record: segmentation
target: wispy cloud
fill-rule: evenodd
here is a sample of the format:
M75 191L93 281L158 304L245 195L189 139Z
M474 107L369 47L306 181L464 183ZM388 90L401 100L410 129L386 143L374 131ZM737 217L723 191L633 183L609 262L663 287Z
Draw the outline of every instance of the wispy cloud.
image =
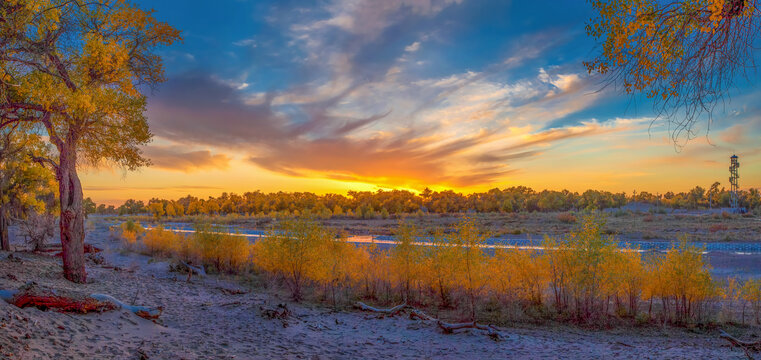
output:
M229 167L230 157L224 154L214 154L207 150L188 151L180 147L148 146L144 150L144 155L151 160L153 167L164 169L185 172L190 172L208 169L226 169Z

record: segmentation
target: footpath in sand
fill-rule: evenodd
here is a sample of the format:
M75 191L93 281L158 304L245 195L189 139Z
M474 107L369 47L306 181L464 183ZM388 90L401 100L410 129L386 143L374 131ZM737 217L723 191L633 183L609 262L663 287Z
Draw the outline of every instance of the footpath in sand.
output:
M169 271L169 263L121 250L119 241L110 237L105 225L99 225L87 235L87 242L102 248L103 264L88 263L89 283L82 285L71 284L62 278L59 258L20 252L9 259L9 253L0 251L0 289L15 289L31 281L45 287L88 293L104 293L133 304L163 307L164 311L157 323L143 319L125 310L80 315L60 313L29 308L21 309L0 300L0 359L265 359L494 359L517 358L628 358L709 359L746 358L741 350L732 348L713 333L693 334L681 330L655 329L644 335L625 331L589 331L572 327L518 327L505 330L506 338L500 341L467 330L448 335L443 333L434 325L400 316L380 319L374 314L358 312L334 312L324 307L287 303L292 315L288 320L270 319L262 315L261 307L273 308L285 301L265 292L255 290L244 294L229 294L220 290L240 287L213 276L202 278L195 277L187 284L183 275Z

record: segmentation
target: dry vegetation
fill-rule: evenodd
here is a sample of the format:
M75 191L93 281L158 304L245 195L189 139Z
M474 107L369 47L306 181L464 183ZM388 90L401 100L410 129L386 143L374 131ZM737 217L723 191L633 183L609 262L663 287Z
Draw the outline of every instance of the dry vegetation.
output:
M130 220L117 231L129 246L150 253L204 266L210 271L262 275L283 288L295 300L309 299L328 302L335 307L347 306L359 300L384 305L406 303L460 320L493 323L556 320L588 325L641 324L647 323L702 324L715 322L742 323L754 318L757 324L761 307L761 281L751 280L740 285L734 278L722 283L712 278L700 250L684 241L665 253L642 253L619 248L613 235L605 234L605 221L597 215L584 215L566 240L548 236L540 243L547 250L487 249L481 246L489 235L474 218L462 218L451 230L432 230L434 246L418 246L414 241L427 232L408 222L401 222L396 231L396 245L384 250L374 244L357 246L346 241L345 236L314 221L297 219L283 221L267 236L251 244L245 237L223 234L206 225L198 225L196 233L188 235L171 232L159 227L146 230Z

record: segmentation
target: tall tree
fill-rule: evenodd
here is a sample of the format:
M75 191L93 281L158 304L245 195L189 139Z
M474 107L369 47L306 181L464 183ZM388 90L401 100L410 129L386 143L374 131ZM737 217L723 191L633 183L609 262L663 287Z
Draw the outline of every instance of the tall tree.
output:
M43 208L43 202L36 196L52 192L53 178L49 172L34 162L30 161L30 156L44 156L49 154L49 150L44 144L38 135L26 131L27 124L17 124L0 129L0 249L7 251L10 250L10 241L8 231L12 212L19 213L31 207Z
M754 67L753 50L758 48L761 31L761 8L758 0L588 0L599 14L587 24L587 33L601 43L602 53L595 59L585 63L588 70L606 75L611 82L622 87L628 93L640 92L653 99L657 111L669 119L672 139L675 143L681 139L695 137L694 124L705 115L710 116L714 107L727 93L737 74ZM711 130L709 120L706 131Z
M82 187L77 172L78 165L87 164L96 166L105 162L131 170L147 164L139 148L152 138L144 114L146 97L139 92L164 80L161 58L154 53L157 47L168 45L181 38L179 31L153 17L152 12L142 10L124 0L9 0L0 4L0 126L22 122L33 123L43 128L57 151L57 159L38 156L35 160L52 168L59 183L60 223L64 276L74 282L85 282L84 251L84 219Z

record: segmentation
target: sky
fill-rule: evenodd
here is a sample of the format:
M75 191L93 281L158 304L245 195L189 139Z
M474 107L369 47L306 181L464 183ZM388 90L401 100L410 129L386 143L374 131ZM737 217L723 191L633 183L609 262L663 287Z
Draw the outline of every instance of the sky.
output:
M178 198L189 194L201 197L250 191L307 191L319 193L385 189L480 191L522 185L538 189L582 191L589 189L661 193L708 186L716 180L727 186L729 156L735 153L740 157L740 188L761 187L761 102L761 76L755 72L738 81L729 98L715 110L709 128L707 118L696 125L696 139L671 141L667 120L655 117L648 99L623 95L584 70L582 62L594 58L599 49L583 28L593 14L588 3L576 0L531 1L445 0L378 0L272 1L218 0L212 5L202 0L138 0L140 7L155 9L155 17L182 30L183 42L161 50L168 81L148 96L147 117L154 139L143 151L154 165L134 172L106 168L85 169L81 176L85 195L100 203L119 204L127 199Z

